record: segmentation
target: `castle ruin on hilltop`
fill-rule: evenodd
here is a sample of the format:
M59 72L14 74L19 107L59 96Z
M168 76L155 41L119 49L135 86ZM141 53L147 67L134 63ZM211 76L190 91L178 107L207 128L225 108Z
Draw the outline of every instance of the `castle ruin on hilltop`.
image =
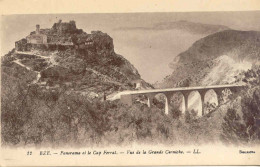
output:
M83 32L81 29L77 29L75 21L66 22L62 22L62 20L58 20L60 21L56 23L55 22L51 29L50 28L44 29L40 29L40 25L38 23L36 26L36 30L32 32L25 38L15 42L15 47L17 51L29 51L33 48L42 49L47 48L47 49L51 48L56 49L67 47L74 47L74 43L72 41L72 36L75 35L81 34Z

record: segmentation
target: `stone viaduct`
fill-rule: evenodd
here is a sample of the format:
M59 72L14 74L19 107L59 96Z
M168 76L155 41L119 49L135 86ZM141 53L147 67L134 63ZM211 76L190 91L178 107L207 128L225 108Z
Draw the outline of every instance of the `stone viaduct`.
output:
M177 88L159 89L144 90L132 91L122 92L120 99L121 102L128 105L132 105L133 100L133 96L140 95L146 95L148 99L147 100L147 104L149 108L151 106L151 102L155 95L160 94L160 93L165 95L165 114L169 114L169 105L170 99L173 95L174 93L181 92L184 97L185 109L185 113L187 113L188 109L188 99L189 95L192 91L196 91L199 92L201 98L202 108L202 115L204 115L204 106L205 96L206 92L210 90L214 90L217 96L218 101L218 105L220 104L223 96L222 92L224 91L222 90L228 89L232 92L237 90L239 88L243 87L243 85L214 85L216 86L211 86L191 87L181 87Z

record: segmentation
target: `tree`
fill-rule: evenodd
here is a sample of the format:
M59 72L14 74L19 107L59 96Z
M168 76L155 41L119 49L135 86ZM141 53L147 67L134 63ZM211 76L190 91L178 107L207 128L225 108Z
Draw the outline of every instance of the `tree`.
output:
M224 121L222 125L223 132L221 136L222 141L226 142L224 143L235 144L246 143L259 142L260 138L260 128L258 124L257 126L257 121L259 120L260 112L260 89L256 89L251 96L248 94L243 97L241 102L242 106L242 113L243 115L241 119L241 117L237 112L235 109L229 108L224 118Z
M254 91L252 96L247 97L242 100L243 116L244 121L246 126L246 132L248 136L248 140L251 141L256 140L260 140L260 128L258 124L257 126L257 121L259 121L260 117L260 88L259 88Z
M246 128L244 124L242 123L241 118L237 113L237 112L235 109L231 108L230 107L227 111L226 115L224 117L224 121L222 124L222 130L221 139L224 143L229 144L238 144L242 141L246 141L247 137L245 131Z

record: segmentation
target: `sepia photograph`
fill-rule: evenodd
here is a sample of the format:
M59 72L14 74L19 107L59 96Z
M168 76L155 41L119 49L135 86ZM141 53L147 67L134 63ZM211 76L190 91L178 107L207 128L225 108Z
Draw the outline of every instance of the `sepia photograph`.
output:
M259 149L242 149L260 147L260 11L209 11L191 12L150 12L118 13L92 13L22 14L2 15L1 25L1 149L25 149L24 154L31 155L30 149L37 149L60 150L47 152L47 155L74 156L85 153L76 150L84 148L98 149L115 147L124 151L112 150L92 151L92 154L127 155L138 154L138 150L124 149L139 146L161 146L167 148L189 146L203 147L220 145L226 149L237 147L237 154L245 156L249 155L257 156ZM154 155L201 154L201 150L192 147L191 150L172 149L160 150L149 149L140 153ZM65 148L75 150L66 152ZM40 151L40 155L46 153Z

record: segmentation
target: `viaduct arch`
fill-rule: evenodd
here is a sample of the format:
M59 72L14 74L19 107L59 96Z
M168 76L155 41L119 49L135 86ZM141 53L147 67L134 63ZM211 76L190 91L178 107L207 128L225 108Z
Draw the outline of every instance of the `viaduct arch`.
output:
M185 110L185 115L188 111L189 98L189 94L193 91L197 91L200 95L202 106L202 115L206 114L205 113L204 108L205 99L205 95L207 91L212 90L216 93L217 97L218 105L219 105L223 102L223 98L222 91L228 89L232 92L232 91L236 91L239 88L243 87L243 85L216 85L212 86L192 87L168 88L170 89L160 89L142 90L126 92L127 93L122 92L120 99L120 100L123 104L132 105L132 97L136 95L146 95L148 99L147 98L147 103L148 107L152 107L151 106L152 99L156 96L154 95L161 93L165 95L165 114L167 115L169 112L169 106L170 100L174 93L179 92L184 96Z

